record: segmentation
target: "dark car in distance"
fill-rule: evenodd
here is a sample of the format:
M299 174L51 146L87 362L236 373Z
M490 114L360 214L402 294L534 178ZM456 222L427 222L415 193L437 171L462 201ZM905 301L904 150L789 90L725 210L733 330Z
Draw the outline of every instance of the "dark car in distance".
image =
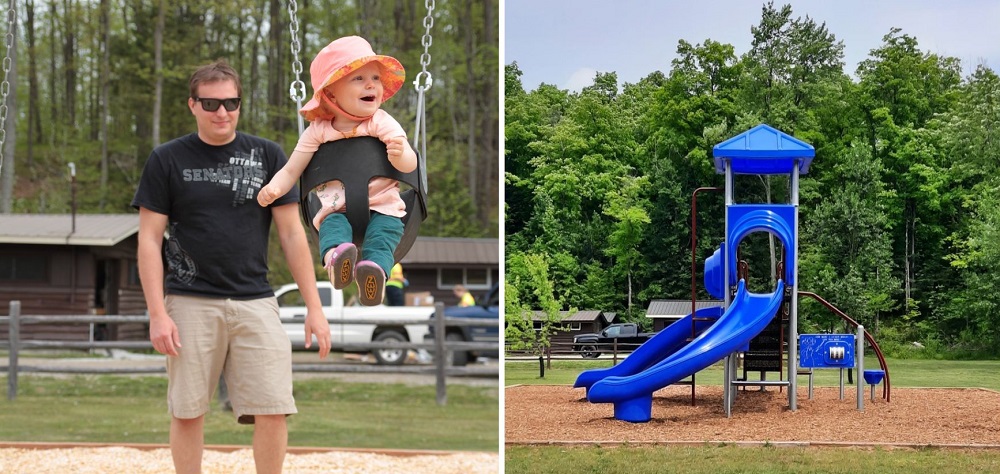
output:
M498 343L500 331L499 318L499 285L494 285L488 292L477 299L475 305L466 307L450 306L445 308L444 313L446 318L477 319L492 322L488 325L462 326L446 326L445 342L489 342ZM451 366L464 366L480 357L499 358L499 350L493 351L451 351ZM424 338L425 342L432 343L434 339L435 328L432 321L429 332Z

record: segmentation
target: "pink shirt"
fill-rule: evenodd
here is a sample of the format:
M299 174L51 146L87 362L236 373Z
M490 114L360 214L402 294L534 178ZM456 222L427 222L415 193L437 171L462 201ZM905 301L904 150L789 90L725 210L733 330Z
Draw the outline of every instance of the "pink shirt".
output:
M390 216L401 217L405 216L405 204L400 196L398 181L377 176L368 183L369 206L371 210ZM313 121L303 132L294 150L303 153L314 153L322 143L338 140L346 138L345 134L333 128L330 120ZM403 128L394 118L380 108L371 118L360 123L352 136L375 136L384 142L391 138L405 135ZM345 208L343 184L338 180L322 183L314 189L323 206L313 219L313 225L318 229L323 219L334 212L344 212Z

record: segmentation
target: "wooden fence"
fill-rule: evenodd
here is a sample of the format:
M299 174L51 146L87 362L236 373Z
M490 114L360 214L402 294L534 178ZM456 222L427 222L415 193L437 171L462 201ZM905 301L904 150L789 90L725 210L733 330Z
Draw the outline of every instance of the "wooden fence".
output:
M551 342L548 347L540 348L536 347L524 350L511 350L511 344L506 344L505 353L509 358L514 359L519 357L535 359L541 357L550 362L554 360L587 360L577 346L589 345L593 346L597 344L579 344L571 342ZM635 351L642 343L619 343L617 337L609 343L601 343L599 352L603 355L610 355L613 360L613 364L617 365L619 359Z
M0 346L9 351L7 371L8 377L8 400L16 399L19 373L77 373L112 374L165 373L165 366L151 367L36 367L19 365L20 351L35 349L75 349L79 350L106 349L151 350L153 345L148 341L77 341L21 340L20 335L21 326L36 324L103 324L148 323L148 316L70 315L53 316L39 315L21 315L21 301L11 301L9 316L0 317L0 324L6 323L8 327L8 341ZM432 326L435 335L433 343L425 343L421 341L404 343L384 342L342 344L331 343L331 351L366 352L376 349L388 349L427 350L437 354L445 354L452 351L499 351L499 342L472 342L446 341L446 327L491 327L499 323L480 319L443 317L444 305L438 302L435 306L435 316L425 321L399 320L380 320L379 324L398 325L427 324ZM363 364L293 364L292 372L417 373L427 374L434 373L436 377L437 401L439 405L446 405L446 376L499 376L499 364L495 367L447 367L448 357L434 357L434 366L390 366ZM371 324L369 320L330 319L330 324ZM283 317L282 323L301 321Z

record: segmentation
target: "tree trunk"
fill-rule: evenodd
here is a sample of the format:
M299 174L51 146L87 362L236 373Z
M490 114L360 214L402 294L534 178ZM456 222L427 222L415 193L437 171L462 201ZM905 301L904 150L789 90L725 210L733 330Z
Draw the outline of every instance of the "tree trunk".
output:
M7 213L12 212L12 197L16 174L14 157L16 149L16 121L17 111L16 102L18 81L17 76L17 27L16 22L11 27L10 34L7 38L11 41L9 50L11 56L10 69L6 79L9 84L8 93L6 100L6 119L4 123L5 139L2 145L3 156L0 165L0 212ZM12 7L14 16L16 19L16 2Z
M33 144L42 144L42 129L39 105L37 63L35 47L34 14L34 0L26 0L26 23L28 47L29 71L29 92L27 156L26 161L29 167L33 164Z
M110 115L109 97L110 67L110 47L109 4L108 0L100 0L100 15L101 35L100 42L102 46L101 50L99 80L100 94L99 118L100 122L101 158L100 193L99 211L103 212L106 205L108 190L109 166L109 137L108 122Z
M58 30L56 26L57 9L56 0L50 0L49 8L50 12L49 19L49 71L48 82L50 102L50 123L53 124L50 128L51 132L49 141L50 145L54 145L56 132L59 128L54 124L62 123L57 121L59 114L58 106L59 100L59 95L57 91L57 71L56 67L57 57L56 50Z
M154 32L154 77L155 77L152 118L152 147L155 148L160 144L160 126L162 109L163 91L163 74L162 55L166 8L166 0L158 0L158 13L156 26Z
M909 206L907 205L904 214L904 302L904 307L907 312L910 310L909 304L911 299L911 259L910 252L912 235L911 234L911 217L909 214Z
M71 131L76 125L76 115L75 117L77 77L75 19L75 0L64 0L64 35L62 44L63 62L65 73L64 89L65 99L64 123Z
M481 147L486 158L482 171L480 202L484 203L497 203L499 194L499 165L497 156L499 151L499 107L496 95L498 90L498 77L494 74L483 74L483 87L479 88L484 106ZM494 15L496 11L494 0L486 0L483 15L483 40L481 44L488 48L498 48L498 42L497 20ZM481 212L481 222L484 229L496 218L498 209L491 205L487 205ZM492 53L488 57L496 57Z
M268 57L268 89L267 105L268 115L272 117L271 125L280 138L287 130L288 121L285 114L279 112L282 108L282 93L287 80L283 66L286 61L285 51L289 48L282 41L283 36L289 25L283 16L282 0L271 0L269 16L270 20L270 26L268 46L270 53Z
M465 90L467 113L466 130L467 155L466 159L467 167L466 171L467 177L468 192L475 215L480 216L480 211L477 206L477 199L478 193L477 180L478 176L477 167L476 133L477 127L475 91L476 76L474 62L476 54L475 47L475 29L472 22L472 16L473 2L468 1L461 13L461 22L464 32L464 47L466 67L466 77Z

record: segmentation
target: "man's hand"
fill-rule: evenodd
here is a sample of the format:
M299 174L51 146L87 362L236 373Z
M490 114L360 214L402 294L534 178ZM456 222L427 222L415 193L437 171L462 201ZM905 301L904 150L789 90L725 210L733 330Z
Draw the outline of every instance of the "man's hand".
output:
M181 347L178 330L175 324L169 316L162 316L150 319L150 341L152 342L154 349L163 354L170 356L178 356L177 349Z
M257 199L258 203L263 207L266 207L285 194L281 190L276 184L268 184L261 188L258 194Z
M330 352L331 340L329 325L325 315L322 311L311 311L307 313L304 325L305 348L310 349L312 342L312 336L315 335L319 346L319 355L320 359L325 359Z

